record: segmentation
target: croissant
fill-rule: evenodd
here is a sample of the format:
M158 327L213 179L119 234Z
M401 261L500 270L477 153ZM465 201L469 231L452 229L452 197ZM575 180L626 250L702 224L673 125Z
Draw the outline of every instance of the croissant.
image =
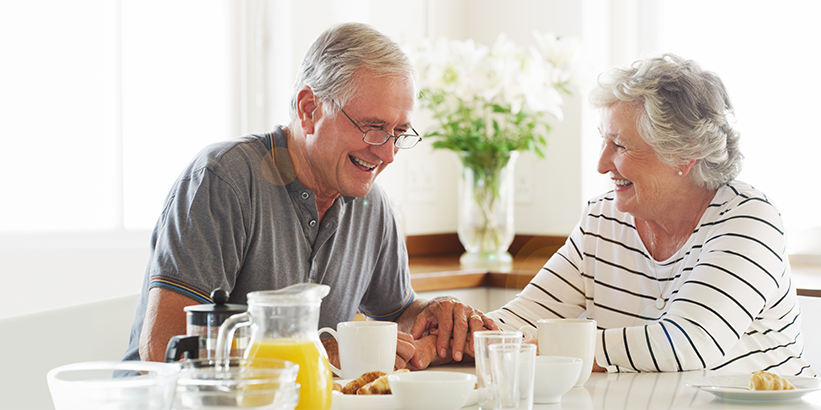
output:
M342 389L342 394L355 394L362 387L372 382L378 378L385 375L385 373L380 371L371 371L363 374L359 377L351 381L345 385Z
M387 376L389 376L386 374L367 384L356 391L356 394L361 395L379 395L392 394ZM402 369L389 374L401 373L410 371L407 369Z
M763 371L756 371L751 375L749 386L750 390L792 390L796 388L787 380L779 375Z

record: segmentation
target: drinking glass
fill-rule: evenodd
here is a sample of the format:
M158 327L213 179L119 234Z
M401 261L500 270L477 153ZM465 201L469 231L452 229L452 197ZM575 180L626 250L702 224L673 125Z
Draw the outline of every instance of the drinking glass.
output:
M534 382L536 351L536 345L530 344L493 344L488 347L491 366L496 403L494 408L498 410L533 410Z
M479 405L482 410L493 410L495 407L495 396L493 388L493 380L491 364L488 347L493 344L510 344L521 345L523 336L521 331L478 331L473 333L475 360L477 380L477 396Z

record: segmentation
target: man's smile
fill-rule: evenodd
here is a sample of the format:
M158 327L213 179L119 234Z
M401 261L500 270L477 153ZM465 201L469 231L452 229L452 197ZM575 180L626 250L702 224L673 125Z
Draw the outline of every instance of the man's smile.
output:
M369 171L375 168L377 166L374 164L372 164L361 159L349 155L349 157L354 165L364 170Z

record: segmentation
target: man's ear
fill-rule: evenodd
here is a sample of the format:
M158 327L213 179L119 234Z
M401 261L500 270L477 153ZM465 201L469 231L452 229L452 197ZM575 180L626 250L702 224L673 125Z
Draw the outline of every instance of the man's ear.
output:
M313 134L316 122L318 121L321 115L321 111L319 108L319 102L317 97L308 86L306 86L298 92L296 108L300 127L305 135Z

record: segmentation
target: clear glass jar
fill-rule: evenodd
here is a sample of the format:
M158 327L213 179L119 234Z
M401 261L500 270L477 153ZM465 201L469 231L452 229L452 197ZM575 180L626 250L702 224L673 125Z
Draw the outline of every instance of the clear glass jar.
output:
M186 315L186 336L174 336L170 339L166 349L166 362L175 362L181 359L215 359L218 333L223 322L233 315L246 312L248 306L237 304L228 304L229 293L222 289L216 289L211 294L211 298L214 303L188 306L184 308ZM242 357L248 344L248 330L243 328L234 333L231 345L230 357Z

